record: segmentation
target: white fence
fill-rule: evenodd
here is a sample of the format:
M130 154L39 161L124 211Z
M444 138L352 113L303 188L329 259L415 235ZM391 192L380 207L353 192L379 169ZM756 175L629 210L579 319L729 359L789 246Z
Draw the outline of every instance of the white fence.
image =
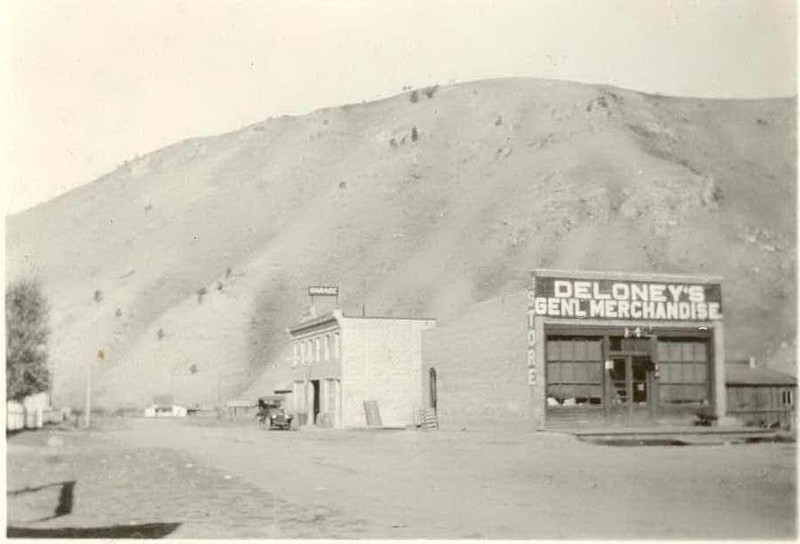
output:
M42 428L44 424L53 423L58 423L64 420L64 410L54 409L39 402L30 402L30 397L23 403L16 401L7 401L7 430L12 431L20 430L26 428Z

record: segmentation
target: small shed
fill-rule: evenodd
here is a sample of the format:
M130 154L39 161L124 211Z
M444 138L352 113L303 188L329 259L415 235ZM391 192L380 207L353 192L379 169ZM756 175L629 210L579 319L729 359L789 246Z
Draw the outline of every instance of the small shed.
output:
M754 360L729 362L726 366L726 379L727 413L741 420L747 425L794 430L795 426L796 409L795 404L797 385L797 378L781 371L761 366L756 366Z
M229 418L234 419L243 416L247 416L252 417L257 412L258 404L256 399L234 399L226 401L226 406Z

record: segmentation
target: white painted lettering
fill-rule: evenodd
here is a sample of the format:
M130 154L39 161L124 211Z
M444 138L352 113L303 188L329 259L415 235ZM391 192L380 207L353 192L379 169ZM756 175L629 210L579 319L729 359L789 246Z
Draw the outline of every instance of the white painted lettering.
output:
M617 302L618 314L618 318L630 318L629 312L630 306L631 303L625 300L621 300Z
M600 300L607 300L611 298L611 293L604 293L600 291L600 287L598 282L593 282L593 298Z
M672 301L678 302L682 293L684 290L684 286L680 285L668 285L667 287L672 297Z
M619 300L630 300L630 288L628 284L622 283L614 283L612 286L612 295L614 299Z
M572 296L572 284L570 281L562 280L554 280L554 291L555 297L562 298L568 298Z
M590 291L591 287L591 283L587 281L576 281L574 285L575 287L575 297L581 299L588 299L592 298Z
M632 300L649 301L649 296L647 286L646 284L632 284L631 287Z
M705 302L705 291L703 287L699 285L693 285L688 288L689 298L690 301L696 303Z
M649 284L649 300L657 302L666 302L666 298L664 293L666 286L662 284Z
M613 300L609 300L605 302L605 309L607 318L617 318L617 301Z

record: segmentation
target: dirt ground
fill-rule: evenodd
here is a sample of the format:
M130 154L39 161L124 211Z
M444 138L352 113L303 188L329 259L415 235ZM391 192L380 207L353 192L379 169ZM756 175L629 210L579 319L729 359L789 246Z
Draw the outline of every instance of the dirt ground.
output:
M46 536L213 538L572 538L697 538L796 538L796 444L619 447L588 444L560 434L464 431L262 431L253 422L221 423L210 420L148 420L133 418L98 422L99 428L90 432L62 430L27 432L7 438L7 496L9 536Z

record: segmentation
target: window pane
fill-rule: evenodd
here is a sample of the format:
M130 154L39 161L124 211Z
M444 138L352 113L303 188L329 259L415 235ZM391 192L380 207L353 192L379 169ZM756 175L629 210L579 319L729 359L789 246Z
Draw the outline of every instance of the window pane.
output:
M593 340L587 343L586 358L592 361L603 361L603 343L599 340Z
M681 343L682 349L681 361L694 361L694 352L693 348L695 343L688 342L686 343Z
M564 383L574 383L573 363L562 362L558 364L560 364L561 368L561 381Z
M561 365L558 363L547 363L547 379L549 383L561 383Z
M547 360L551 361L560 360L560 342L551 340L547 342L546 350L547 348Z
M583 340L577 340L573 343L575 351L575 360L580 361L585 361L587 358L587 341Z
M669 346L668 360L673 361L681 361L681 344L677 342L671 342L667 345Z
M588 373L587 369L588 365L585 363L574 363L573 368L575 373L574 375L574 379L576 383L585 383L590 380L588 380Z
M590 404L598 405L602 404L602 388L600 384L588 386L588 394L590 398Z
M707 347L705 342L698 342L694 344L694 361L699 362L707 362Z
M587 364L588 377L588 381L592 383L602 383L603 363L593 362Z
M695 364L695 380L699 383L706 383L707 379L707 368L706 364Z
M573 342L569 340L561 342L561 360L566 361L570 361L574 360L574 355Z
M661 341L658 342L657 353L659 362L665 361L669 361L669 345L665 342Z
M662 383L668 383L672 381L672 365L667 363L659 363L659 378Z

